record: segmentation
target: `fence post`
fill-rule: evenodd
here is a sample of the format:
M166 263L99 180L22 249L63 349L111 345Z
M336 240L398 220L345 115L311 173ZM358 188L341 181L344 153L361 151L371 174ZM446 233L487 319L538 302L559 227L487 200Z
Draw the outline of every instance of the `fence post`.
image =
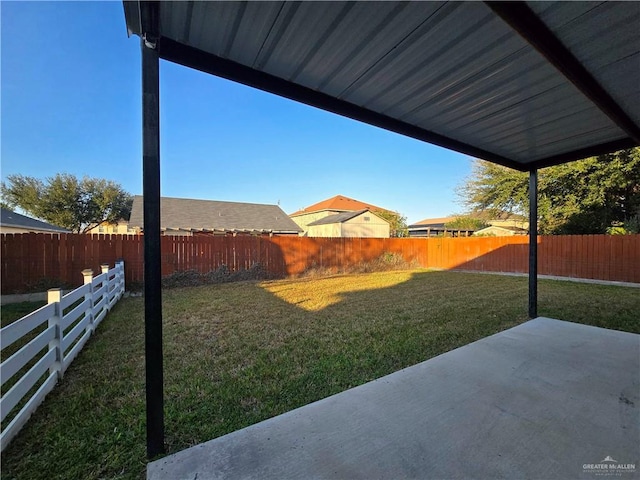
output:
M121 283L121 287L119 295L121 297L124 293L126 289L125 286L125 275L124 260L120 260L117 262L117 266L119 266L119 283Z
M63 375L62 367L63 363L63 354L61 346L63 332L61 328L61 322L63 314L60 303L62 296L62 289L58 288L53 289L49 289L47 293L47 300L48 304L55 303L55 312L53 316L48 319L48 327L55 327L54 339L49 342L49 350L56 350L56 359L49 369L49 374L57 373L58 380L61 380Z
M110 293L109 271L109 264L101 264L101 273L105 275L105 280L103 280L103 284L105 287L105 308L107 312L110 310L110 303L109 299Z
M93 295L93 286L92 282L93 278L93 271L90 269L86 269L82 271L84 285L89 284L89 291L84 297L85 301L89 299L89 308L85 311L85 315L89 315L90 319L87 328L92 333L94 329L94 315L93 306L94 302Z

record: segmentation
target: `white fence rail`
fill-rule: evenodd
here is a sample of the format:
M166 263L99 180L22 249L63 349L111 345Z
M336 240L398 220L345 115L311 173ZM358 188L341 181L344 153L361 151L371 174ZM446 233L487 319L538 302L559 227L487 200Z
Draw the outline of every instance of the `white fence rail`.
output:
M0 377L3 390L0 402L0 420L3 424L0 436L0 451L3 451L59 380L107 313L122 296L125 290L124 262L118 262L112 270L106 265L102 265L102 273L94 277L91 270L83 270L84 285L63 296L60 289L48 290L48 304L10 324L0 330L0 350L4 350L27 335L33 337L0 364ZM8 425L4 425L4 419L22 403L21 408ZM31 393L27 401L22 401ZM9 387L5 392L5 384Z

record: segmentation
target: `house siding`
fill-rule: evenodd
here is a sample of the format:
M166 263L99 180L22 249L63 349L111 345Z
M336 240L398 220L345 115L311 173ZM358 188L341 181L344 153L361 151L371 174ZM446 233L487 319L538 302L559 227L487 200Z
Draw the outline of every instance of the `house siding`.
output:
M317 211L306 214L289 217L304 231L299 235L306 236L337 236L335 235L309 235L309 231L310 229L309 224L322 218L340 213L342 211L332 210L324 210L322 211ZM313 229L314 233L317 229Z
M494 220L490 220L487 222L490 226L503 227L515 227L524 229L528 230L529 226L529 222L526 220L520 220L508 219L504 220L500 219L496 219Z
M370 212L366 212L341 223L336 223L308 226L306 235L310 237L357 237L380 238L389 238L390 234L390 227L387 222L374 214Z
M474 233L474 236L504 236L525 235L528 233L525 231L518 232L497 226L491 226L483 229L479 230Z
M335 223L331 224L309 226L306 235L310 237L342 237L342 224Z
M343 237L362 237L385 238L389 238L390 234L390 228L389 223L373 214L371 212L367 212L343 223L342 234Z
M98 226L93 227L85 233L92 234L129 234L140 233L134 228L130 228L128 222L122 222L115 224L105 224Z

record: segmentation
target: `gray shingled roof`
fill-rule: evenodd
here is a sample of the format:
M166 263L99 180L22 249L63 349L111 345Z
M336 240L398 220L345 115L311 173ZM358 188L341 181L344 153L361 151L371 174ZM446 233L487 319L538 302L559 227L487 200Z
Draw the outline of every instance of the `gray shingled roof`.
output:
M285 212L277 205L189 199L161 197L161 229L216 230L224 230L229 231L248 230L267 231L276 233L293 232L302 232L301 228L287 216ZM143 228L143 197L135 195L129 222L129 226Z
M343 212L339 214L330 215L322 218L313 222L309 223L308 226L324 225L327 224L342 223L354 218L363 213L370 211L367 209L362 209L364 210Z
M37 231L41 231L65 233L69 233L69 230L23 215L17 213L1 207L0 216L0 226L23 228Z

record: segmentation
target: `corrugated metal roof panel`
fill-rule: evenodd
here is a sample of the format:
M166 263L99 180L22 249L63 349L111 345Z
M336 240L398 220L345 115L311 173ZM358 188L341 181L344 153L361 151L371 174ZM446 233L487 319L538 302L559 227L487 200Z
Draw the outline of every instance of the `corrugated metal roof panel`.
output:
M428 39L423 60L415 64L407 63L408 69L400 79L401 83L394 88L393 84L382 91L370 106L381 110L390 115L395 115L407 109L407 105L414 104L413 110L409 110L409 116L417 108L441 104L439 108L446 108L450 103L460 105L460 92L464 92L471 84L489 78L509 64L511 58L522 55L523 51L522 41L509 32L499 31L492 27L494 21L473 24L467 29L463 29L448 39L438 39L438 43ZM499 45L502 49L497 56L493 48ZM481 45L479 40L489 40L488 45ZM388 93L395 93L394 97ZM437 46L430 47L431 43Z
M556 2L545 8L545 2L527 2L531 9L538 14L554 33L572 52L636 123L640 123L640 103L636 100L640 94L640 2L604 2L600 3L566 2Z
M398 83L404 74L415 66L423 64L425 57L434 57L433 52L440 52L439 44L446 41L445 36L448 31L458 29L462 27L460 16L453 14L460 8L455 4L448 3L435 10L423 12L423 21L417 26L408 32L394 45L387 45L381 53L372 52L372 61L367 69L345 89L340 93L340 97L352 103L365 106L377 97L371 95L371 91L383 92L391 88L398 92ZM429 85L424 81L420 81L424 86Z
M374 9L372 5L365 3L356 3L348 4L348 8L332 22L329 29L322 42L316 44L308 61L303 64L291 79L311 88L338 93L352 82L352 78L358 78L362 73L358 67L369 65L369 61L364 62L358 58L366 58L369 51L379 51L375 46L376 40L379 36L380 29L388 28L390 22L407 10L408 3L399 4L391 2L377 2ZM394 44L394 38L385 37L387 41ZM312 61L317 58L322 58L322 62ZM400 36L400 31L395 33Z
M337 24L342 21L349 10L353 8L353 3L341 3L335 8L323 8L314 2L286 3L286 10L280 14L279 20L272 30L255 65L266 72L288 80L294 80L305 67L313 60L319 49L323 48L326 38L332 34Z
M225 52L224 58L232 58L239 63L249 66L255 67L260 52L265 44L267 37L271 31L277 18L285 8L283 2L265 2L258 5L257 2L248 2L238 22L238 28L236 34L227 45L228 50Z
M549 150L545 145L556 145L556 139L543 139L548 132L564 132L569 137L582 131L587 124L590 131L604 131L616 138L623 138L625 134L551 66L545 60L538 52L531 50L523 40L498 19L493 16L483 4L473 5L474 15L470 17L468 8L458 8L449 12L448 19L440 19L440 25L447 27L439 31L438 43L423 39L415 45L425 53L420 64L414 65L399 56L395 62L372 79L375 88L384 93L366 106L443 135L482 146L505 156L526 162L545 157ZM572 108L557 103L565 98L572 98ZM412 77L413 83L396 81L402 77L403 69L407 69L404 78ZM416 58L414 52L406 52L411 58ZM481 117L472 115L477 111L482 111ZM504 128L511 129L508 135L503 134ZM508 95L507 103L502 99Z
M301 77L307 86L340 98L346 98L358 81L368 76L391 55L396 53L407 41L414 30L421 27L443 5L439 2L420 2L412 3L376 2L358 4L344 16L340 24L335 27L333 34L326 39L323 47L316 55L316 62L307 66Z
M485 3L476 2L160 2L161 35L194 48L311 89L421 129L526 165L536 160L629 137L629 127L624 130L542 55ZM593 75L636 123L640 124L640 3L594 2L530 2L530 7Z

